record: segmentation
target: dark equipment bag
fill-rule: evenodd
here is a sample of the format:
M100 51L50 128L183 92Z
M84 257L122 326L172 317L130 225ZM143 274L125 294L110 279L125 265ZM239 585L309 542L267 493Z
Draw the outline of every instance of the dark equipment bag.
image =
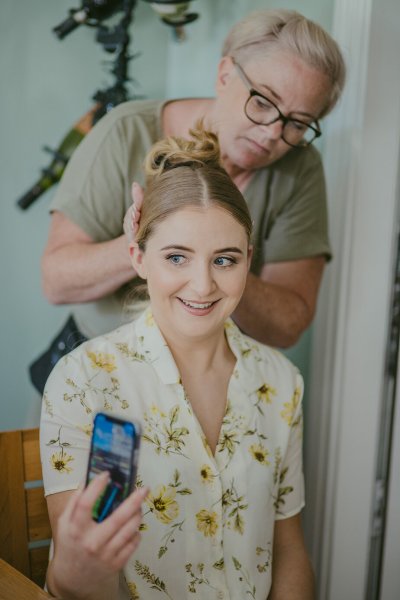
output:
M42 394L49 375L58 360L85 341L88 340L79 330L71 314L64 326L52 341L48 349L29 366L30 379L35 388Z

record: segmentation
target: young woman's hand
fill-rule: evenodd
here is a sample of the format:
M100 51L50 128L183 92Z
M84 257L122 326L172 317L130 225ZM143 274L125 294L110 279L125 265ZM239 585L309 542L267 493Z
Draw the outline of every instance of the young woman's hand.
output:
M143 202L143 190L141 186L137 183L133 182L131 190L132 200L132 204L127 211L124 218L123 226L124 232L127 238L129 243L134 241L135 236L139 227L139 223L140 219L141 209Z
M108 517L102 523L96 523L92 518L92 509L93 505L109 481L109 473L103 473L93 479L86 489L78 491L72 495L58 521L50 585L50 591L66 599L73 598L106 598L110 599L116 597L118 585L118 574L138 546L140 539L139 528L142 516L141 506L148 492L146 488L135 491ZM54 582L54 591L51 586Z

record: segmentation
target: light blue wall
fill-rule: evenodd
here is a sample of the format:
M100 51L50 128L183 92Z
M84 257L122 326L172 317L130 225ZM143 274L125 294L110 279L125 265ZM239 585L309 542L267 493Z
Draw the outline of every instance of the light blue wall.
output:
M35 181L41 168L47 165L48 157L41 149L43 145L56 147L69 128L92 104L91 96L98 89L110 85L111 80L101 63L109 57L95 40L95 30L83 26L59 42L51 29L66 17L70 8L76 8L80 3L66 0L0 0L0 197L1 249L0 253L1 297L1 329L0 368L2 396L0 406L0 430L34 426L38 424L40 399L30 383L27 370L28 364L46 348L51 338L62 325L68 311L67 307L51 307L43 297L40 281L40 259L47 237L49 220L48 206L54 191L50 190L25 212L16 207L16 201ZM148 4L138 0L131 29L131 50L142 54L131 63L131 75L138 81L134 91L147 97L209 95L213 94L214 76L223 37L233 23L248 12L261 7L277 6L296 9L330 29L333 0L274 1L248 0L196 0L190 9L201 14L200 19L186 28L187 40L181 44L174 42L171 30L158 19ZM311 335L307 333L300 344L289 353L306 375Z

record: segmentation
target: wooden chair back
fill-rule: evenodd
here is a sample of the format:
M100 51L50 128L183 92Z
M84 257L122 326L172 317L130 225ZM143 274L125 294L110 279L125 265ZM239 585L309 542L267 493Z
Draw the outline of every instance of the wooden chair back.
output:
M43 587L48 561L49 548L51 537L51 530L44 493L39 448L39 429L34 429L27 430L0 432L0 557L39 585Z

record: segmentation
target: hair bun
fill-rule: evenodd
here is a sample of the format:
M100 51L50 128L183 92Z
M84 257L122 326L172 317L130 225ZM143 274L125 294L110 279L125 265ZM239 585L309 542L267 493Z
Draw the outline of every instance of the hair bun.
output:
M206 165L217 168L221 168L219 144L217 136L213 133L204 129L201 121L196 124L195 128L189 130L192 139L187 139L171 136L166 138L155 144L145 160L145 172L148 177L152 177L160 175L164 172L175 168L184 166L196 169Z

